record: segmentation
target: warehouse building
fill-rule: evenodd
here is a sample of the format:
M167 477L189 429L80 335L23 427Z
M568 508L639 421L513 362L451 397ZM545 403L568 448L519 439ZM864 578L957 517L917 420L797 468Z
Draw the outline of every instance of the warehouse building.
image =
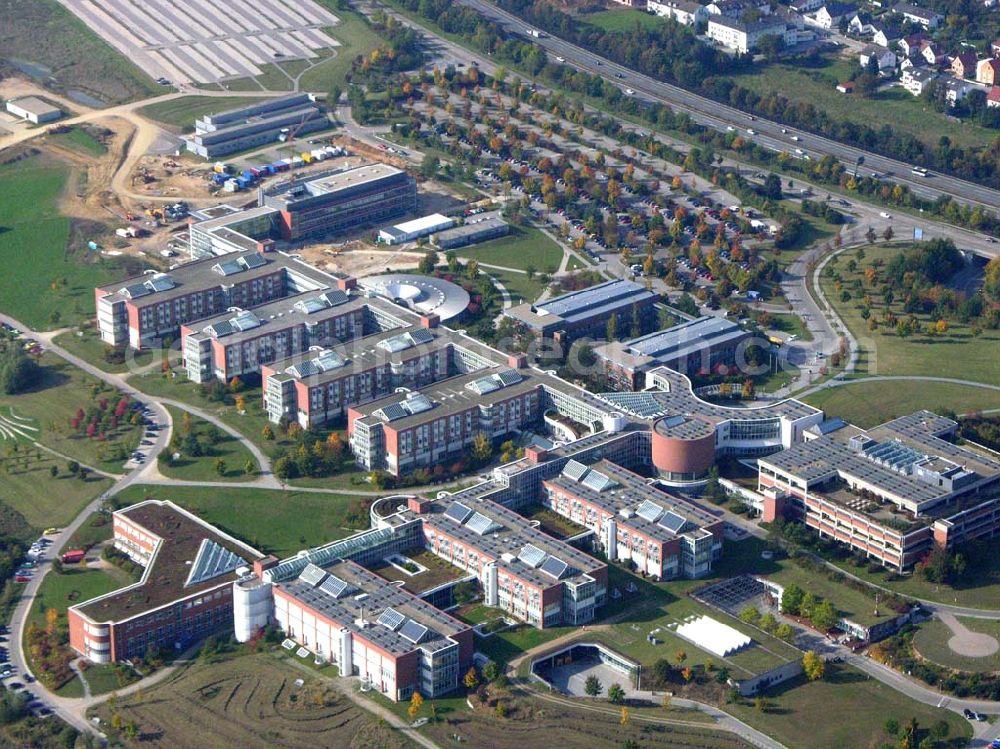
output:
M16 116L36 124L42 124L60 119L63 115L63 110L51 104L38 97L30 96L17 99L11 99L6 102L6 110Z
M337 560L323 567L308 563L295 579L274 583L273 588L273 619L287 636L319 658L336 664L340 674L358 676L363 683L395 701L407 701L416 691L428 699L438 698L458 688L462 677L473 663L473 633L471 627L352 561Z
M603 339L606 335L608 320L613 315L617 316L619 330L628 330L631 326L632 315L638 315L640 333L649 330L655 325L656 313L654 306L658 299L656 294L633 282L625 280L614 280L547 300L538 304L526 303L506 309L503 314L522 324L534 335L553 339L568 346L576 339L586 336Z
M764 520L787 516L800 519L823 536L840 541L899 572L910 567L934 546L949 549L965 541L996 536L1000 531L1000 498L995 491L1000 483L1000 463L993 452L970 443L959 445L952 442L958 423L924 410L866 430L840 423L836 429L810 431L806 441L758 461L758 487L764 496L763 511Z
M432 243L442 250L448 250L478 243L505 236L511 231L508 223L498 216L494 216L478 221L468 221L463 225L437 232L431 239Z
M135 584L70 607L68 617L71 648L94 663L118 662L144 657L150 649L178 652L197 640L230 625L233 619L232 586L234 572L261 558L259 552L202 521L194 515L169 502L149 500L115 512L112 517L114 548L145 568L142 578Z
M543 481L542 504L552 511L592 531L595 548L603 552L609 560L629 562L639 571L660 580L703 577L711 571L713 561L721 557L723 549L723 521L692 501L668 494L650 485L647 479L604 459L588 466L570 459L559 475Z
M380 223L413 211L416 206L416 183L404 171L385 164L375 163L349 169L317 173L305 181L293 179L260 190L259 206L279 210L279 229L281 237L288 241L299 241L306 238L345 232L362 227Z
M645 385L645 373L655 368L664 366L685 374L727 373L735 369L741 359L739 355L753 335L730 320L713 316L706 316L682 323L670 328L627 341L614 341L594 347L594 353L604 365L611 385L616 390L641 390Z
M280 137L294 131L297 136L327 128L330 122L308 94L296 94L214 114L207 115L195 121L195 133L185 139L187 150L207 159L212 159L278 141Z
M389 245L400 244L428 236L442 230L448 229L454 225L454 220L440 214L433 214L382 229L378 236L378 241Z

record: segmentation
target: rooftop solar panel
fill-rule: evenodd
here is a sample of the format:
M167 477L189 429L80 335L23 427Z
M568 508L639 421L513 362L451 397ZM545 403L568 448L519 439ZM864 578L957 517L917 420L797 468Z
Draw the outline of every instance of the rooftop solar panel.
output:
M343 291L338 289L336 289L324 293L320 296L331 306L337 306L349 301L349 295Z
M414 644L420 643L428 633L429 629L425 626L409 618L403 625L399 631L400 636L408 640Z
M466 523L468 528L479 535L484 535L495 530L499 529L500 526L495 523L492 519L476 511Z
M311 360L307 360L287 368L286 372L298 378L305 378L317 374L319 370Z
M497 375L504 387L518 383L523 379L520 373L512 369L504 369L497 373Z
M138 283L136 284L132 284L124 287L124 293L131 298L136 298L148 295L152 291L143 283Z
M581 483L585 486L597 492L601 492L615 486L616 482L603 473L592 469L583 479Z
M526 544L518 555L518 559L530 567L535 568L542 564L546 557L547 553L531 544Z
M301 572L298 579L304 583L313 587L317 586L326 578L327 574L322 568L310 563Z
M434 339L434 335L429 330L422 328L417 328L409 333L409 335L414 344L420 345L432 342Z
M408 414L406 410L398 403L390 403L378 410L375 414L384 420L390 422L406 417Z
M401 404L406 411L411 415L423 412L433 408L433 402L426 396L419 393L412 393Z
M643 500L637 509L636 514L640 517L650 522L654 522L663 514L664 510L660 505L650 500Z
M406 620L405 616L390 607L384 610L377 619L377 623L393 631L395 631L401 627Z
M171 276L165 275L158 275L147 281L146 284L152 291L156 292L165 291L174 288L175 284Z
M568 564L561 560L550 555L541 565L540 570L557 580L561 578L565 574L568 569Z
M667 511L657 524L661 527L675 534L681 533L687 525L688 521L680 515L672 511Z
M241 262L249 269L261 267L267 263L266 258L260 253L252 253L242 257Z
M579 481L589 470L587 466L575 460L571 460L567 462L562 472L564 476L575 481Z
M204 329L211 335L217 338L221 338L230 335L234 332L233 326L227 321L221 321L208 326Z
M454 502L444 513L446 517L460 524L464 523L473 513L472 509L465 505L459 502Z
M348 583L334 575L330 574L319 586L320 590L334 598L338 598L345 594L351 587Z

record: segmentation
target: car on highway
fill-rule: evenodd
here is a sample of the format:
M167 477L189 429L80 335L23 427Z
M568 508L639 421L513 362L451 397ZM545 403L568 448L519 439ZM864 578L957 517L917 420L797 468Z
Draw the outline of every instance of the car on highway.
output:
M750 136L756 135L755 131L751 128L747 128L747 134L752 135Z
M800 136L794 135L793 135L791 139L797 142L801 140Z
M617 72L616 71L615 76L617 79L623 79L625 78L624 74L620 73L621 72Z
M635 91L634 90L630 88L625 88L624 93L628 96L630 96L634 95Z
M9 667L4 667L0 672L0 678L7 678L13 675L13 670Z
M7 689L13 691L19 690L24 688L24 684L16 681L12 681L7 684Z
M564 57L560 56L557 56L556 59L558 62L563 63L566 61Z
M881 218L887 219L891 219L892 215L889 213L885 211L881 211L879 215L880 215Z

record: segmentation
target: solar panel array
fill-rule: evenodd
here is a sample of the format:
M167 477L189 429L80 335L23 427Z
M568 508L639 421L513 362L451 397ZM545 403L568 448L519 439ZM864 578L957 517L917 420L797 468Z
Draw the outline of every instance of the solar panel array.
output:
M390 403L378 410L374 414L385 421L390 422L404 417L408 415L405 409L398 403Z
M500 528L492 519L476 511L466 523L466 526L471 530L479 535L484 535Z
M233 327L229 321L221 321L208 326L207 326L205 330L215 337L220 338L230 335L234 332Z
M567 563L555 557L550 555L545 560L540 566L540 570L545 573L558 580L565 574L569 567Z
M568 478L575 481L579 481L589 470L587 466L575 460L569 460L563 468L562 474Z
M497 373L497 376L504 387L519 383L523 378L520 373L512 369L504 369Z
M125 294L130 298L138 298L150 294L151 290L143 283L127 285L124 289Z
M467 506L459 502L455 502L444 512L445 516L454 521L460 524L464 523L473 513L473 510Z
M252 253L242 257L240 260L248 269L255 269L264 266L267 262L266 258L260 253Z
M301 379L317 374L319 370L312 360L306 360L290 367L285 371L289 374Z
M320 590L336 599L340 597L353 588L345 581L334 575L330 574L319 586Z
M323 581L327 574L323 569L314 564L309 563L301 572L298 579L308 585L315 587Z
M659 521L657 525L675 534L681 533L687 525L688 521L680 515L672 511L667 511Z
M600 471L591 470L583 479L581 483L585 486L597 492L601 492L618 485L609 477Z
M420 345L429 343L434 340L434 335L429 330L422 328L417 328L408 334L415 345Z
M194 585L211 579L234 570L246 562L235 553L208 539L203 539L191 567L186 585Z
M412 619L408 619L399 630L399 635L414 644L420 643L430 630L427 627Z
M663 507L652 501L647 499L642 501L637 509L636 514L640 517L650 522L655 522L662 515L664 511Z
M405 616L391 607L384 610L377 619L377 623L393 631L397 630L403 625L406 620Z
M547 555L544 551L531 544L528 544L523 547L517 558L529 567L536 568L541 565Z
M152 291L157 292L168 290L176 287L174 282L168 275L157 275L145 283Z

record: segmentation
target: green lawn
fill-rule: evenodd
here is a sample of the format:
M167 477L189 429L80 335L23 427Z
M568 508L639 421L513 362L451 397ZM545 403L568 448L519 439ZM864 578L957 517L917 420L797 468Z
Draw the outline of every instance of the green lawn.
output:
M936 146L941 136L948 136L955 145L983 148L992 138L991 131L967 122L958 123L938 112L921 100L912 96L900 87L893 87L869 99L856 95L844 95L836 91L836 84L847 79L856 66L856 57L848 61L828 54L823 59L820 67L808 68L796 62L771 64L747 74L732 76L734 82L761 95L783 95L791 101L811 104L828 113L834 120L855 122L864 125L875 123L891 123L893 128Z
M806 747L813 749L860 749L873 746L897 746L898 738L893 739L883 733L885 722L890 718L896 719L900 725L905 725L911 717L916 718L921 729L918 736L923 737L928 729L939 721L946 721L954 741L950 746L964 746L972 731L969 723L949 710L927 706L910 699L889 687L850 667L837 667L823 681L807 682L801 678L787 682L769 691L766 695L773 705L771 710L761 713L750 703L724 705L725 710L791 748Z
M947 332L931 337L922 332L902 340L893 329L881 326L872 334L861 315L862 295L854 290L854 280L862 279L864 292L872 297L872 316L881 319L886 310L882 295L864 280L865 269L877 258L885 263L907 248L897 245L865 248L863 260L857 261L853 252L842 253L826 265L842 278L842 287L838 291L835 279L828 277L825 268L821 276L821 287L828 300L862 345L858 365L858 374L901 375L928 375L957 378L1000 385L1000 369L994 364L1000 356L1000 330L985 330L977 337L973 335L971 325L949 320ZM904 319L909 315L903 311L903 299L897 297L889 309L899 319ZM930 322L929 315L917 314L922 329ZM921 400L928 405L934 405L932 396L930 392ZM850 260L855 260L857 266L854 272L849 271ZM841 295L845 291L852 297L847 301L841 301Z
M382 41L363 16L355 11L343 8L337 0L317 0L336 15L340 23L325 31L342 45L334 50L335 54L303 73L299 81L300 89L325 94L334 86L346 91L346 79L351 70L352 60L359 55L366 56L381 45Z
M807 342L813 340L813 335L808 329L803 320L799 316L792 314L771 314L770 328L788 335L795 335L799 341Z
M216 113L268 100L257 97L236 96L223 98L192 95L148 105L139 109L139 113L155 121L180 128L186 132L194 130L194 120L207 114Z
M168 464L162 460L157 464L160 472L171 478L189 481L251 481L259 470L259 466L249 451L234 437L218 429L221 435L217 443L211 446L210 454L194 457L183 454ZM189 415L191 432L198 436L203 436L212 430L212 426L209 422ZM167 406L173 421L175 435L182 432L185 412L171 406ZM251 475L244 473L244 468L249 460L255 466ZM223 473L219 473L216 463L221 459L225 464Z
M875 604L873 599L846 585L830 580L826 576L800 567L790 560L781 560L780 569L765 577L785 587L794 583L804 590L810 592L819 599L830 601L841 615L864 626L870 626L895 616L894 612L883 606L880 618L874 615Z
M89 465L114 473L122 472L123 460L114 458L114 450L122 450L127 457L138 443L143 428L126 425L107 431L107 439L100 441L95 437L87 437L82 428L74 431L70 423L79 409L87 410L98 407L101 400L107 399L109 410L113 411L120 396L113 388L91 377L54 355L46 354L42 356L43 378L40 384L32 390L13 396L0 396L0 409L13 407L20 416L30 418L38 429L33 435L35 439L53 450ZM61 474L66 468L64 461L60 467Z
M132 582L120 569L109 570L93 568L74 568L66 570L62 575L51 572L46 575L32 604L27 623L35 623L40 627L45 627L45 611L50 608L54 608L64 614L69 607L113 591Z
M475 259L482 264L525 270L532 268L539 273L554 273L558 268L563 255L563 250L558 244L534 227L523 227L511 226L511 233L507 236L479 244L454 250L455 254L463 258Z
M29 61L49 69L52 77L46 82L60 92L79 89L110 104L157 95L169 90L156 84L125 57L102 40L56 0L0 0L0 47L4 57Z
M86 669L84 676L90 688L91 694L96 695L106 694L119 690L138 679L137 675L126 666L120 666L116 664L104 664L100 665L93 665ZM128 677L123 681L118 677L123 671Z
M47 136L48 141L63 146L90 156L98 157L106 153L107 149L105 145L84 128L79 126L73 126L68 131Z
M628 31L634 30L637 26L643 29L653 29L665 23L666 19L646 12L630 9L615 9L577 16L580 20L609 32Z
M76 323L94 315L94 287L107 283L122 275L112 262L94 257L85 257L86 250L71 252L67 248L70 237L70 220L58 213L58 201L66 185L69 170L56 161L40 155L0 167L0 262L5 270L0 275L0 311L8 313L35 329L47 329Z
M991 390L949 383L910 381L878 381L866 382L862 379L846 385L824 389L803 398L805 402L823 410L830 416L839 416L851 423L864 428L872 427L893 418L908 414L922 407L932 410L953 409L957 414L998 407L998 392Z
M981 658L976 658L959 655L949 648L948 643L953 634L946 624L937 619L933 619L921 625L913 640L914 647L923 657L940 665L964 671L989 673L1000 671L1000 652ZM967 628L973 631L987 634L1000 639L1000 621L968 618L958 620Z
M31 451L25 468L25 462L7 457L0 460L5 465L0 474L0 501L18 511L36 529L68 524L93 499L113 485L111 479L90 475L86 481L71 476L66 469L66 461L52 457L49 453ZM54 465L59 471L58 477L52 477L50 469ZM28 454L28 449L20 449L21 456ZM0 451L4 447L0 441ZM9 462L10 470L5 467Z
M101 340L98 332L93 328L89 327L82 331L78 330L68 331L60 334L54 339L57 344L72 354L82 359L104 371L112 373L122 373L127 372L137 367L145 367L153 362L153 352L148 349L137 351L128 348L126 362L119 364L109 363L105 358L105 343Z
M110 540L113 535L112 519L110 513L96 512L89 516L85 523L71 536L62 549L57 550L58 554L68 550L91 547L103 541Z
M131 486L117 496L118 501L126 506L148 498L172 501L193 512L206 521L260 549L281 556L288 556L300 550L345 537L370 525L366 503L349 495L239 488L206 490L198 487L169 487Z
M503 285L511 296L514 305L524 302L534 302L540 295L544 288L537 276L529 280L526 274L484 268L483 270Z

